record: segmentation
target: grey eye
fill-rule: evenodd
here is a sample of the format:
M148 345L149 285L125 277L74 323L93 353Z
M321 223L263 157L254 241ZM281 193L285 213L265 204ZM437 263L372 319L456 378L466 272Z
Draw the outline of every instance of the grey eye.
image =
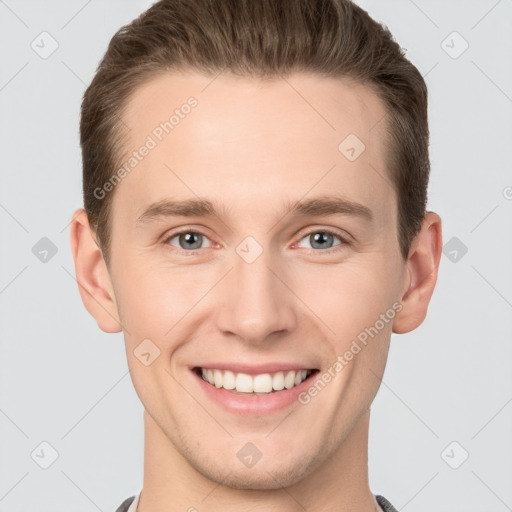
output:
M340 236L330 232L326 231L315 231L306 235L302 240L307 240L310 245L306 248L318 249L322 250L329 249L335 246L341 244L333 244L333 241L337 238L340 242L344 242L343 241Z
M169 238L168 241L171 245L174 245L171 240L178 239L178 248L185 250L193 250L200 249L204 240L208 240L208 238L202 234L197 232L189 231L185 231L187 232L178 233Z

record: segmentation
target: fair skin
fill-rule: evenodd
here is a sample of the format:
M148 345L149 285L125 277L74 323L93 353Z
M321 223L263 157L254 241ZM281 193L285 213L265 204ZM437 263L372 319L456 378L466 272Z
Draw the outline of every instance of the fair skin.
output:
M122 120L131 128L125 143L128 154L141 146L157 125L193 95L199 103L115 188L113 200L111 261L107 268L83 209L74 213L70 239L82 301L104 332L124 332L128 363L134 386L144 406L145 446L144 479L138 512L186 511L298 511L374 512L375 506L368 480L367 453L370 409L385 369L391 333L407 333L423 323L436 281L442 245L441 220L437 214L428 212L406 260L400 256L397 231L397 198L388 181L384 164L387 147L384 127L385 107L371 90L351 82L297 73L284 80L264 81L221 75L215 79L191 72L155 77L134 92ZM194 367L258 374L295 369L319 370L296 388L261 394L222 389L204 381ZM397 302L401 309L307 405L296 400L297 389L306 390L349 348L352 341ZM154 202L205 198L220 206L215 215L176 216L160 215L137 220ZM285 203L333 195L363 206L371 212L371 218L356 212L298 214L285 209ZM367 148L355 161L349 161L337 148L349 133L357 134ZM145 338L159 348L161 354L147 367L133 353ZM239 246L250 235L258 244L241 247L263 250L253 262L245 260ZM250 454L259 453L262 457L249 468L237 454L248 442ZM182 227L192 240L175 235Z

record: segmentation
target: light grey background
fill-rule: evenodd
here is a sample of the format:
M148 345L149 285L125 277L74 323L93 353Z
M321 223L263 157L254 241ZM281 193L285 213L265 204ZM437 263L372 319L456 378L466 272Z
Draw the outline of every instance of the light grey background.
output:
M442 216L445 248L427 320L414 333L393 336L386 373L372 409L369 452L371 491L386 496L399 510L467 512L512 510L512 269L512 1L359 0L359 4L388 27L426 79L430 93L431 173L429 208ZM142 410L128 373L122 335L103 334L83 307L75 280L69 245L69 222L73 210L81 206L81 165L78 130L80 100L114 32L149 6L149 1L42 1L0 0L1 75L0 82L2 188L0 192L1 251L0 300L2 326L0 436L0 512L113 511L123 499L141 490L143 453ZM45 236L56 246L57 253L42 263L31 249ZM39 52L50 50L52 42L43 30L59 43L56 52L44 59L30 47L34 40ZM45 440L59 455L47 470L39 465L51 462L51 450ZM470 47L459 55L466 40Z

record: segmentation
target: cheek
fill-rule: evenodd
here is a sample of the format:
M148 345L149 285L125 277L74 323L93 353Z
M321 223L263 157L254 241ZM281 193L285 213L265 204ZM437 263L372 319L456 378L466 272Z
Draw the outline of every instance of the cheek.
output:
M171 337L166 336L173 327L184 318L209 290L215 281L212 270L203 272L197 271L198 267L186 266L182 268L150 265L142 259L132 262L124 262L121 266L123 270L116 282L116 297L119 307L122 322L132 334L159 340Z
M394 269L385 268L377 261L370 262L368 258L336 266L326 267L318 270L307 281L303 281L301 296L309 307L318 317L334 338L340 349L349 341L365 329L373 325L392 305L394 301ZM381 330L388 329L388 322L385 327Z

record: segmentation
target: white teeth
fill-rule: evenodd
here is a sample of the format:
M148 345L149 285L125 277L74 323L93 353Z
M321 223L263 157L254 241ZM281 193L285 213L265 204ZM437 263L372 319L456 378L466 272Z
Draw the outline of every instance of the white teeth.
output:
M280 391L285 388L290 389L298 385L306 379L308 374L308 370L290 371L285 372L281 371L271 374L267 373L252 376L252 375L241 373L236 374L228 370L224 371L217 369L207 369L201 368L201 374L203 379L218 388L223 388L229 390L237 389L235 390L242 393L270 393L273 391Z
M284 385L286 389L291 389L293 386L294 388L295 378L295 372L293 371L289 371L286 375L284 381Z
M217 388L218 388L222 387L223 383L223 376L221 371L216 369L215 371L214 369L214 383Z
M223 381L223 387L228 390L236 389L235 388L236 382L236 378L234 373L230 371L226 371L224 372Z
M254 392L259 393L270 393L272 390L272 378L270 374L262 374L254 377L253 380L253 388Z
M253 391L253 379L250 375L241 373L239 373L236 377L236 390L240 392L248 393L252 393Z
M274 390L279 391L284 389L284 373L282 372L277 372L273 377L272 386Z

